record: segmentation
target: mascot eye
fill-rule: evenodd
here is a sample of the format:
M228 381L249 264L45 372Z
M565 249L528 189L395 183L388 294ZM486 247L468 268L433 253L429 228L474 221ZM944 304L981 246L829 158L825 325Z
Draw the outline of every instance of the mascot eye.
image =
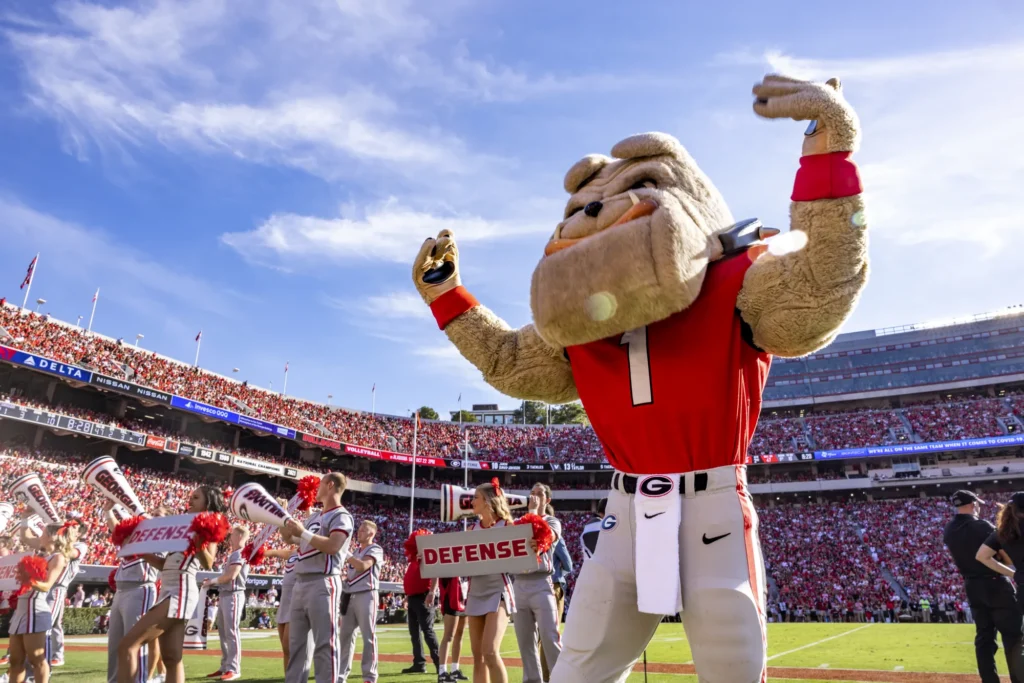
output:
M630 190L649 189L657 189L658 186L656 181L648 178L645 178L640 180L635 183L629 188Z

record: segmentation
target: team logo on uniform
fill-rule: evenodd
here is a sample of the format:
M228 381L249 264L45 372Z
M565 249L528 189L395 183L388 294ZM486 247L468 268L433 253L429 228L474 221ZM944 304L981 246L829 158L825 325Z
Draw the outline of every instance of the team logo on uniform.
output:
M639 488L641 493L648 497L662 497L670 493L674 490L674 483L669 477L661 476L650 476L643 479Z
M608 531L615 527L617 523L617 518L613 515L607 515L601 522L601 526L602 530Z

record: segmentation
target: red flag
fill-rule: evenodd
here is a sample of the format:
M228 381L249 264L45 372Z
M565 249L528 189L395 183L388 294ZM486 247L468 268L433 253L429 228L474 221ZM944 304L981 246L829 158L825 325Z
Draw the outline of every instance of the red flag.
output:
M33 273L37 262L38 254L31 262L28 267L26 275L19 289L24 289L24 287L30 284L32 280Z
M97 290L94 294L92 301L93 303L97 302L99 289L97 289Z
M202 330L200 330L195 339L196 342L199 342L201 338L202 334Z
M285 369L285 373L287 373L289 368L289 363L286 361Z

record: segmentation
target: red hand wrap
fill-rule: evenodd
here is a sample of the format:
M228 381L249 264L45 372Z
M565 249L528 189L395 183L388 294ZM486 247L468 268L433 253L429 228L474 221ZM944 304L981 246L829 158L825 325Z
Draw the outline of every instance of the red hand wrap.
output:
M437 298L430 306L431 310L440 329L444 330L448 324L456 318L479 304L473 295L460 285Z
M856 164L850 158L852 152L836 152L827 154L801 156L800 167L796 175L793 192L791 197L792 201L811 201L823 199L847 197L860 194L863 190Z

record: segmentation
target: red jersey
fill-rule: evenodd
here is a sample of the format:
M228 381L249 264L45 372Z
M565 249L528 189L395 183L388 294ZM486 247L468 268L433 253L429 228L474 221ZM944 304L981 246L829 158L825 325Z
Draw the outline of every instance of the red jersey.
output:
M615 337L566 349L581 401L611 464L620 471L636 474L679 473L745 463L746 451L761 409L761 397L770 366L770 356L743 340L741 319L735 303L752 256L747 251L709 266L698 298L688 308L668 318Z

